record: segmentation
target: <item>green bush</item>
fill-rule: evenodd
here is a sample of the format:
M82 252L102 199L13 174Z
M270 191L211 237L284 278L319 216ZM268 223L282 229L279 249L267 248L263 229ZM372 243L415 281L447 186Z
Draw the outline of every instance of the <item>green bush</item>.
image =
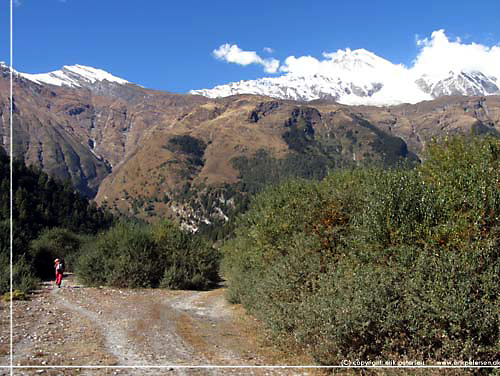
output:
M37 288L39 281L32 266L27 260L24 254L18 255L14 254L13 256L12 275L13 289L25 294L31 290ZM10 262L10 223L8 220L0 221L0 296L10 291L10 277L11 273ZM19 249L19 243L16 238L16 229L14 226L14 238L13 249Z
M28 293L29 291L34 290L38 287L40 281L35 275L30 265L23 256L14 263L12 268L13 288L24 293Z
M85 242L86 237L82 235L78 235L67 229L63 228L54 228L43 231L41 235L30 243L29 252L32 264L37 273L40 278L52 278L54 275L54 259L58 258L64 260L64 265L65 271L72 271L82 244Z
M471 139L463 137L430 147L428 159L414 170L395 169L391 170L372 169L336 171L320 183L290 182L264 192L255 199L250 209L239 221L235 239L224 246L222 270L229 283L228 297L231 302L240 302L266 323L277 339L286 342L292 341L308 350L319 363L337 365L343 359L352 359L485 360L500 360L500 315L498 293L500 286L500 141L491 138Z
M119 223L107 231L100 234L93 240L84 245L77 266L77 273L82 282L91 285L110 285L120 287L151 287L159 282L160 267L157 262L158 256L148 228L142 225Z
M86 244L83 249L77 265L77 273L82 282L91 285L105 285L136 288L143 287L158 287L203 289L218 281L218 257L217 252L197 238L183 232L170 222L163 222L153 227L145 225L122 223L118 224L109 230L98 235L95 240Z
M209 287L220 280L219 273L219 252L211 247L206 242L192 234L181 231L170 222L163 222L156 225L153 229L153 234L155 243L160 252L162 263L163 275L160 286L175 289L205 289Z
M40 281L34 274L33 270L30 265L26 260L25 257L21 257L13 263L12 270L12 276L13 290L27 294L26 293L37 288ZM0 296L10 291L10 277L11 273L10 264L10 259L7 253L5 252L0 255Z

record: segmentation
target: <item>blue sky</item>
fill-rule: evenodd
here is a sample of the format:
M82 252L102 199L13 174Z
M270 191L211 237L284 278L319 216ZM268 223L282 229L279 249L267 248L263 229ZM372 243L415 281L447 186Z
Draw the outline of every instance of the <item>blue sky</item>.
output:
M103 69L115 75L146 87L183 93L190 89L207 88L237 80L277 75L264 72L263 64L232 64L214 57L213 51L227 43L245 51L253 51L263 60L275 59L282 63L289 56L310 56L321 59L323 52L332 52L347 48L364 48L394 63L410 66L419 53L418 39L430 38L433 31L444 29L449 40L460 38L461 43L475 43L489 46L500 45L500 0L484 0L476 4L460 0L382 1L291 1L271 0L235 1L218 0L213 2L193 0L171 1L164 0L122 1L112 0L15 0L14 13L14 68L24 73L41 73L59 69L62 65L81 64ZM9 62L8 12L10 0L0 0L0 60ZM263 48L272 48L271 54Z

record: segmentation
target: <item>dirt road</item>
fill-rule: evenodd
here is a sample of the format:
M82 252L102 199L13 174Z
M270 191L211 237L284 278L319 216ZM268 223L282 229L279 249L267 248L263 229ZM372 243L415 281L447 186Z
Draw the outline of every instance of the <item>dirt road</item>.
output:
M308 375L317 374L315 370L295 368L241 368L243 366L296 365L313 364L306 357L281 353L273 348L264 338L262 329L253 318L245 314L241 307L228 304L225 300L223 288L205 292L137 289L91 288L78 285L72 276L64 280L62 288L58 289L50 283L45 283L40 291L36 292L29 301L15 302L13 339L14 345L13 365L24 367L14 369L14 375L236 375ZM10 347L9 303L0 303L0 366L10 365L9 351ZM10 369L0 367L0 374L10 375Z

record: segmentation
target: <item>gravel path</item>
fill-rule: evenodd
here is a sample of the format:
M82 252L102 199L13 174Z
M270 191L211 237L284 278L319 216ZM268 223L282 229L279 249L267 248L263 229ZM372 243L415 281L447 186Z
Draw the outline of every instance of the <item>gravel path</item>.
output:
M51 283L47 283L26 302L14 302L14 365L21 367L30 366L34 368L14 368L14 375L241 375L292 375L319 374L310 369L240 368L242 366L253 366L289 364L313 364L304 358L278 352L265 341L259 324L238 306L230 305L224 300L224 289L202 292L141 289L88 288L78 285L71 276L64 280L62 289L55 288ZM9 366L9 304L0 303L0 366ZM10 369L0 368L0 375L10 375ZM221 366L234 368L209 368L209 366Z

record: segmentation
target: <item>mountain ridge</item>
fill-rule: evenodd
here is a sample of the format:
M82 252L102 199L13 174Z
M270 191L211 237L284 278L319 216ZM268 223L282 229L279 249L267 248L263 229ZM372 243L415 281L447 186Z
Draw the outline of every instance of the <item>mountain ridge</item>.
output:
M132 84L96 80L90 87L58 86L31 81L17 73L14 77L14 146L15 156L59 179L70 180L79 191L116 211L149 219L165 216L190 215L201 221L212 221L207 217L191 214L183 201L197 187L233 186L257 191L267 182L275 182L288 177L320 178L330 169L345 165L359 165L375 162L387 165L424 158L427 143L449 135L474 132L500 134L500 96L447 96L432 100L389 107L351 106L324 99L306 102L272 98L268 96L245 94L213 99L198 95L176 94L148 89ZM9 138L9 70L4 65L0 70L0 138L8 151ZM220 205L213 208L220 219L226 217Z
M221 98L241 94L261 95L273 98L309 102L315 100L329 100L348 105L372 105L382 107L406 103L413 104L446 96L454 96L458 95L471 96L500 95L500 78L486 74L476 70L450 70L439 74L428 72L413 72L400 65L396 65L364 49L351 50L347 49L323 56L330 58L329 65L319 66L314 74L294 69L280 76L259 78L254 80L244 80L216 86L211 89L191 89L188 94L199 95L209 98ZM117 91L124 91L127 86L140 86L100 69L77 64L64 66L58 70L46 73L30 74L15 71L15 74L37 84L86 89L103 92L108 95Z
M258 94L283 99L308 101L322 99L328 99L349 105L373 105L381 107L406 103L413 104L447 95L500 95L500 78L473 70L451 70L443 74L421 71L394 64L364 49L351 50L347 49L328 54L324 53L324 57L329 58L326 62L320 62L310 59L310 68L306 69L302 66L296 68L294 63L300 60L293 57L287 59L294 69L286 68L281 70L286 74L276 77L266 77L253 80L239 81L216 86L211 89L203 89L191 90L190 93L215 98L238 94ZM311 74L310 70L318 73Z
M77 64L75 65L66 65L58 70L46 73L31 74L18 72L18 74L31 81L41 84L48 84L58 86L81 87L90 87L97 82L105 81L123 84L129 83L128 81L113 75L103 70L87 66Z

